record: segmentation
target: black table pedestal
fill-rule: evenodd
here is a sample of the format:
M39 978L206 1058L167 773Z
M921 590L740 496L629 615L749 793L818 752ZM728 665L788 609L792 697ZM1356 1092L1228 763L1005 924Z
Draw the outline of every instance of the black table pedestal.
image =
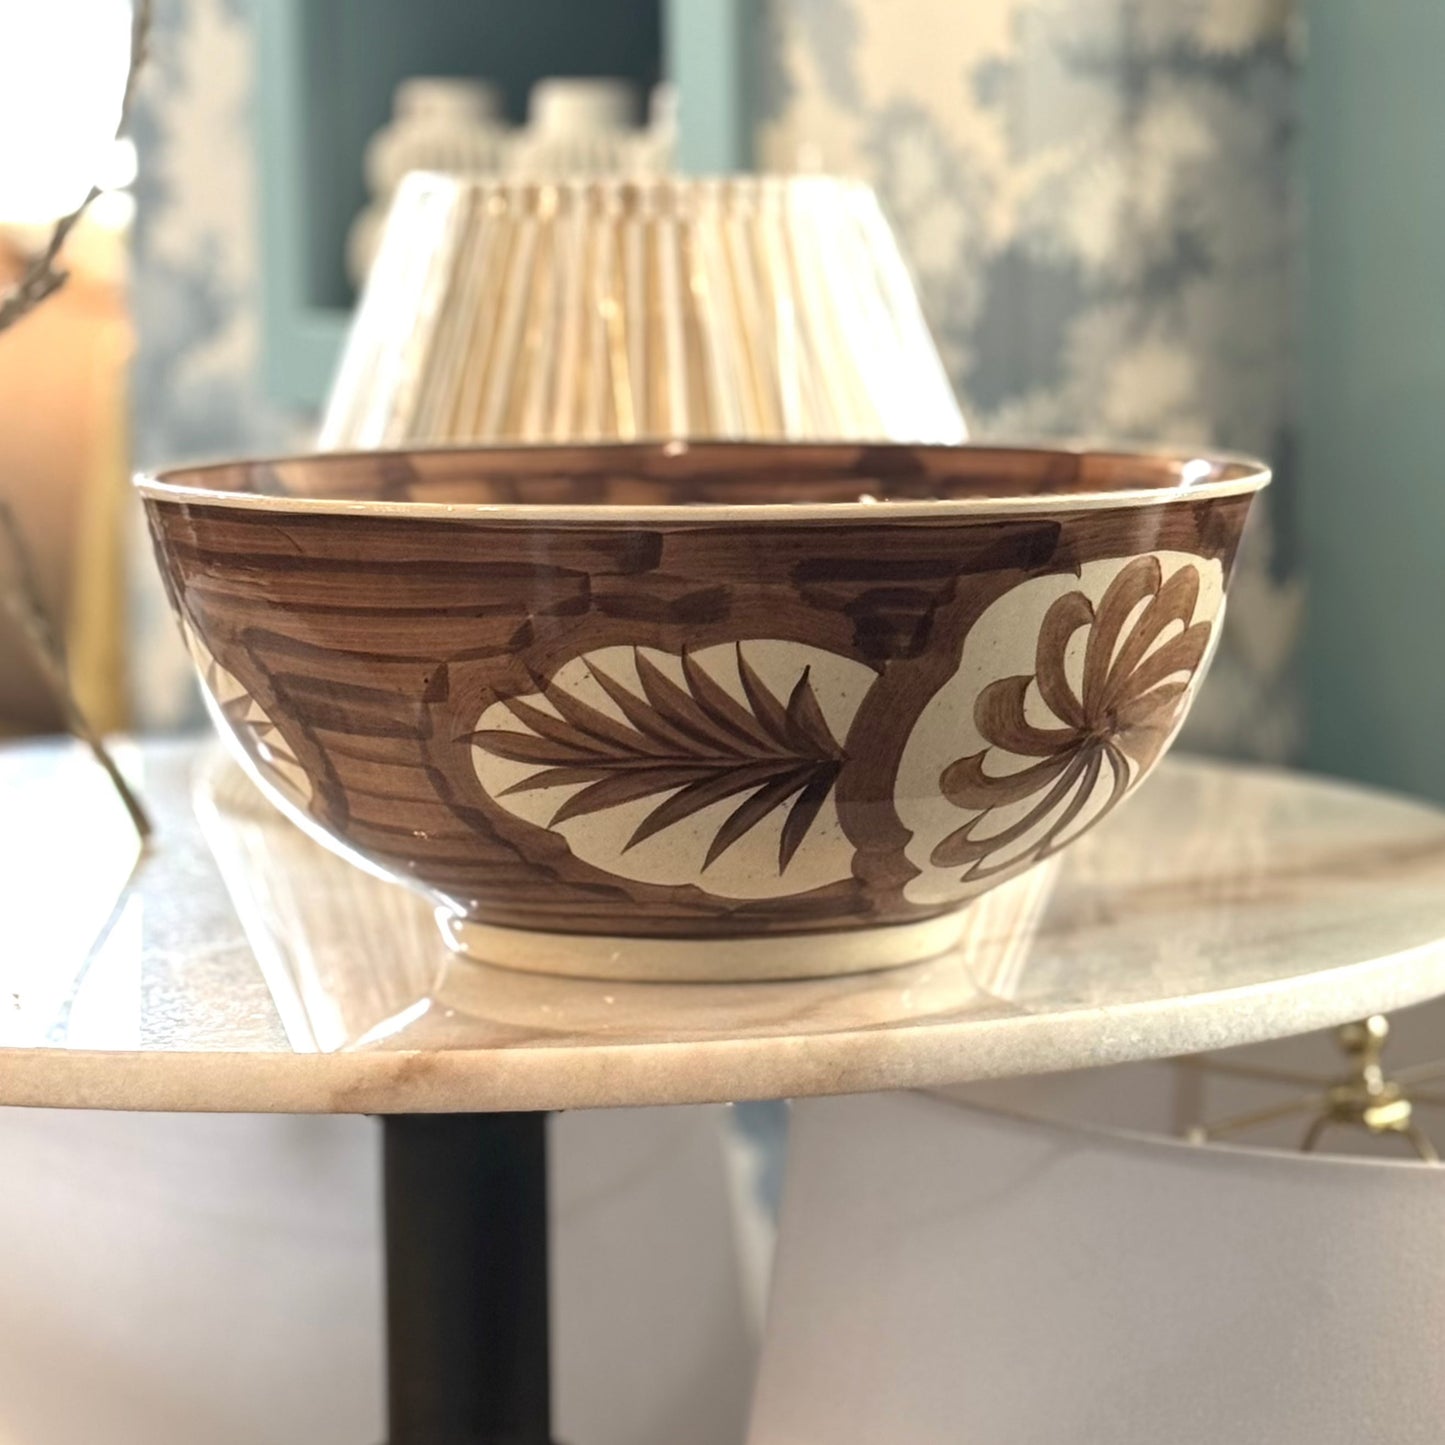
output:
M544 1114L394 1115L383 1118L389 1445L551 1445L550 1401L547 1191Z

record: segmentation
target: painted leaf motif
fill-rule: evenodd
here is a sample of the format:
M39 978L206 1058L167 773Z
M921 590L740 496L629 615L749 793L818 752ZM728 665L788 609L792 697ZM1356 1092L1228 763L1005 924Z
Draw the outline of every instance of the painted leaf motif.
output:
M737 800L708 843L704 870L771 815L783 813L777 860L780 875L788 868L834 785L845 756L819 704L806 664L784 700L773 693L737 646L734 653L746 706L685 649L681 656L681 684L638 648L632 651L637 683L635 690L593 659L585 661L590 675L621 717L605 712L563 687L534 678L537 691L555 713L519 697L504 701L507 710L528 732L490 726L467 735L470 742L495 756L537 769L499 792L499 797L566 786L576 788L554 810L549 826L644 799L657 799L626 840L623 852L719 803Z

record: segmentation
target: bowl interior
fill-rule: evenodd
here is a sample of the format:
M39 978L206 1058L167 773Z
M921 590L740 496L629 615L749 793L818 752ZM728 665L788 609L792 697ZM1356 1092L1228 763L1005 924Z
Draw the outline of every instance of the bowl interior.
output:
M479 447L318 454L279 460L240 461L169 470L152 479L169 495L202 502L247 497L345 505L439 504L445 506L581 506L818 505L933 501L962 502L1062 496L1104 498L1112 494L1191 494L1250 489L1267 479L1265 468L1248 460L1168 453L948 446L672 442L565 446Z

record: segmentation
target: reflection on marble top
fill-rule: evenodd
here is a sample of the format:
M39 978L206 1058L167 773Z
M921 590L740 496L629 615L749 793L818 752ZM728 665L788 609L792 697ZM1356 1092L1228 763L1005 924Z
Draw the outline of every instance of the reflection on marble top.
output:
M1167 763L1131 804L1063 855L1054 874L1018 880L977 904L965 945L941 961L843 979L736 985L607 984L512 973L451 956L424 901L334 858L283 820L207 745L133 747L123 756L158 819L157 837L144 859L102 775L77 747L38 744L0 750L6 914L0 941L0 1103L139 1108L360 1112L574 1107L729 1099L931 1085L1198 1051L1305 1031L1445 993L1445 813L1371 792L1278 773L1181 761Z

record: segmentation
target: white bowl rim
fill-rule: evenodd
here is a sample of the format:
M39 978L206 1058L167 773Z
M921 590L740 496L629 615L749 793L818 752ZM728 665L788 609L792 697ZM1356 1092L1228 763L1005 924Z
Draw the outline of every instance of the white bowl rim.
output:
M826 522L839 524L993 518L1146 508L1255 493L1271 483L1272 468L1252 456L1220 449L1171 446L1073 446L1054 444L921 443L845 440L637 440L604 442L486 443L317 452L213 461L135 474L134 484L142 497L154 501L282 514L362 516L502 524L577 524L606 527L670 524L676 525ZM179 480L245 467L279 467L391 457L601 452L629 453L656 452L669 459L709 449L740 452L789 450L921 453L967 452L1005 456L1041 453L1056 457L1162 461L1176 466L1182 479L1174 485L1071 493L1048 491L1018 495L815 502L577 503L453 502L298 496L220 490ZM1187 474L1192 463L1208 470L1206 479L1192 481Z

